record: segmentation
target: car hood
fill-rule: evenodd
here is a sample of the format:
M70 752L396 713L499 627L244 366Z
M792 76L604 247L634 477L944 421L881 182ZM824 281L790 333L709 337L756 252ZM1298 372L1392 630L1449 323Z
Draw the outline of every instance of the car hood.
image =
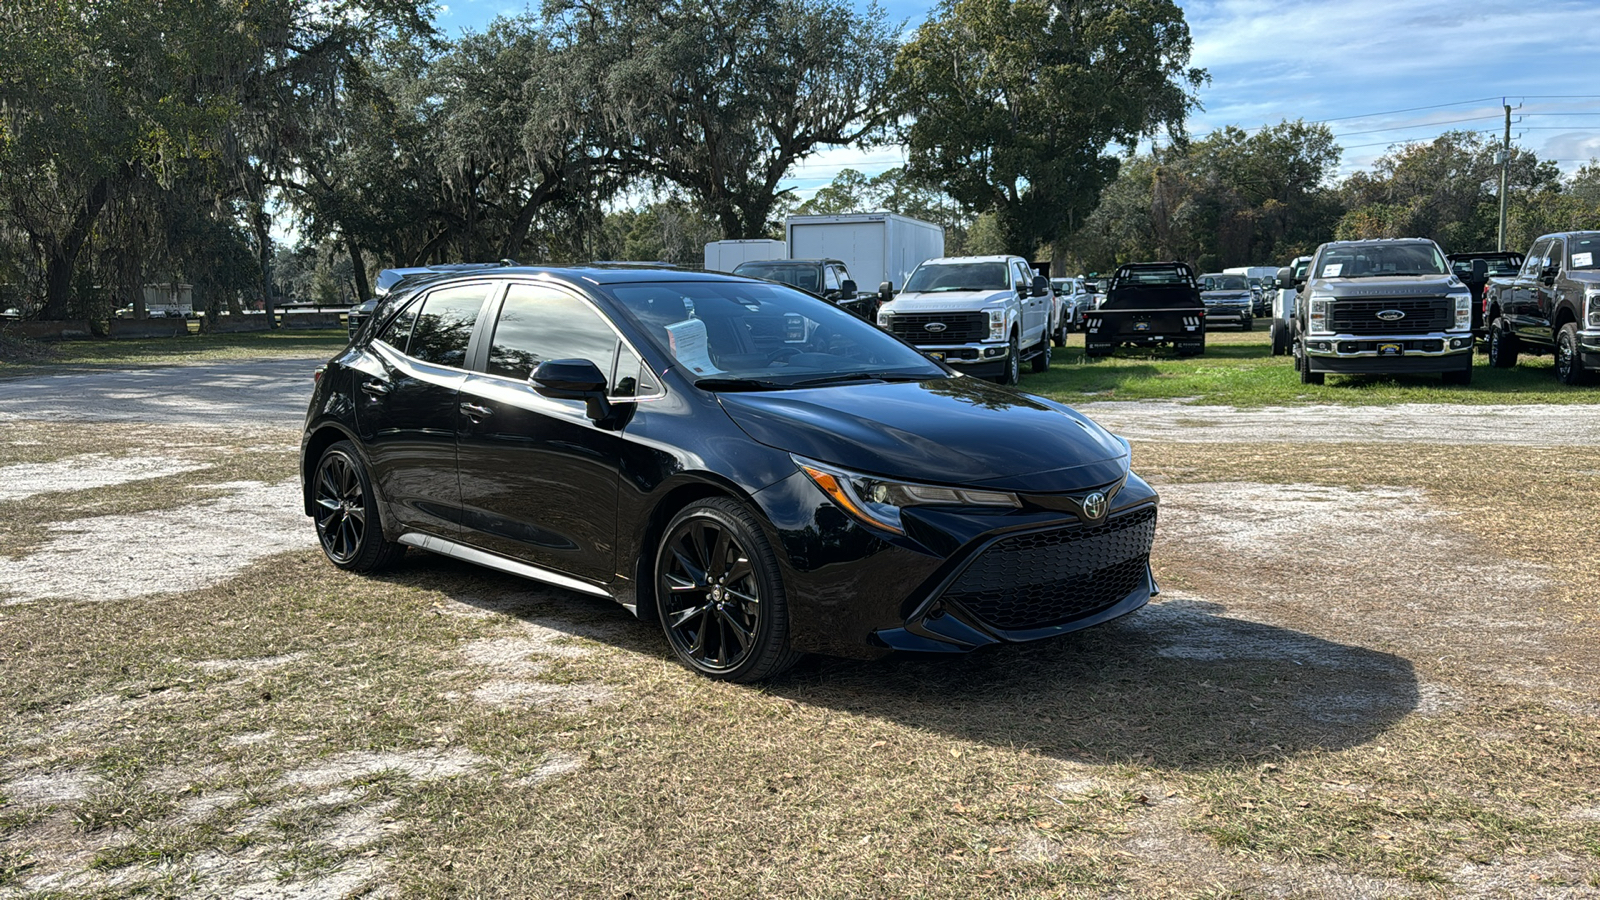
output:
M1115 482L1127 473L1127 448L1114 436L1072 409L1045 399L1012 393L972 378L958 377L914 383L872 383L765 393L722 393L717 396L724 410L745 433L762 444L821 462L884 477L939 484L965 484L1004 490L1044 493L1082 490Z
M1424 276L1359 277L1355 278L1323 278L1312 283L1312 290L1319 293L1331 294L1335 299L1429 297L1442 295L1462 285L1455 276L1428 275Z
M1011 301L1015 296L1014 292L1003 289L990 290L911 293L902 292L883 308L898 313L936 313L946 311L957 311L977 309L991 303Z

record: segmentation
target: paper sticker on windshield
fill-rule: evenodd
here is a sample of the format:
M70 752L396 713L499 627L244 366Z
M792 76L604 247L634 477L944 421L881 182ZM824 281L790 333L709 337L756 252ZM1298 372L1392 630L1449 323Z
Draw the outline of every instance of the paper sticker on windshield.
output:
M720 374L722 370L713 365L709 357L707 342L707 333L705 323L698 319L689 319L664 326L669 338L671 354L681 363L698 375Z
M1571 266L1574 268L1586 268L1592 266L1593 262L1591 252L1584 252L1582 253L1574 253L1571 257Z
M1342 263L1327 264L1323 270L1323 277L1338 277L1342 272Z

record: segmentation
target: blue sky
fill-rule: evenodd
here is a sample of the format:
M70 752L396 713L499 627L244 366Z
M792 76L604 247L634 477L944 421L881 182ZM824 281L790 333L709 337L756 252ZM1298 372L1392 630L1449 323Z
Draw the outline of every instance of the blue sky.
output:
M1344 150L1342 174L1367 167L1394 143L1430 139L1451 128L1503 132L1502 98L1513 107L1512 143L1554 160L1568 173L1600 152L1600 0L1546 0L1536 3L1483 0L1180 0L1195 43L1191 64L1209 69L1212 81L1198 92L1204 109L1191 116L1188 130L1196 136L1229 124L1250 129L1298 118L1328 123ZM904 161L898 147L871 150L831 149L812 156L793 173L791 183L802 198L829 182L840 169L851 166L872 175ZM526 4L504 0L445 0L435 20L446 35L483 28L494 16L521 14ZM905 21L910 30L925 20L935 4L910 0L881 2L892 21Z

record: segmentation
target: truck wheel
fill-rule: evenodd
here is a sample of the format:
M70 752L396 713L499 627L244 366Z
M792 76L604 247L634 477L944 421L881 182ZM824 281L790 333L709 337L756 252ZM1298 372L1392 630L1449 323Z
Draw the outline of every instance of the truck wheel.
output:
M1472 368L1470 365L1461 370L1453 372L1445 372L1442 376L1443 383L1447 385L1470 385L1472 378Z
M1033 374L1042 373L1049 369L1052 359L1052 345L1050 337L1046 334L1031 361Z
M1269 330L1271 345L1271 355L1276 356L1287 355L1289 340L1287 325L1280 319L1274 319L1271 323Z
M1555 353L1555 371L1557 379L1563 384L1571 386L1583 385L1589 383L1589 374L1583 365L1580 353L1576 324L1571 321L1562 326L1557 335Z
M1325 373L1312 371L1309 357L1302 351L1296 353L1301 383L1308 385L1321 385L1325 383Z
M1066 321L1062 321L1058 326L1052 337L1053 342L1055 346L1060 347L1065 346L1067 340L1066 336L1069 330L1069 325Z
M1516 337L1508 333L1500 321L1496 320L1489 330L1488 353L1490 365L1497 368L1509 368L1515 366L1519 350Z
M1245 317L1241 323L1241 330L1247 332L1253 331L1253 317Z
M1021 361L1019 340L1017 334L1013 332L1009 343L1005 369L997 382L1003 385L1016 385L1020 383L1021 377Z

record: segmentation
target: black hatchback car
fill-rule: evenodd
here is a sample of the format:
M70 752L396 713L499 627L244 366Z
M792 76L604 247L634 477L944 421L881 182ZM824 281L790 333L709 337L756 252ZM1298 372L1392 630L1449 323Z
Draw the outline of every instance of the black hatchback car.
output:
M393 295L344 351L320 370L301 445L304 502L328 559L343 569L374 572L416 547L618 602L637 615L660 623L676 656L709 676L749 682L779 673L806 652L869 658L892 650L955 651L1046 637L1104 622L1145 605L1156 589L1147 563L1156 521L1157 494L1129 468L1129 445L1067 407L957 374L844 310L783 285L722 275L638 270L503 268L435 279Z

